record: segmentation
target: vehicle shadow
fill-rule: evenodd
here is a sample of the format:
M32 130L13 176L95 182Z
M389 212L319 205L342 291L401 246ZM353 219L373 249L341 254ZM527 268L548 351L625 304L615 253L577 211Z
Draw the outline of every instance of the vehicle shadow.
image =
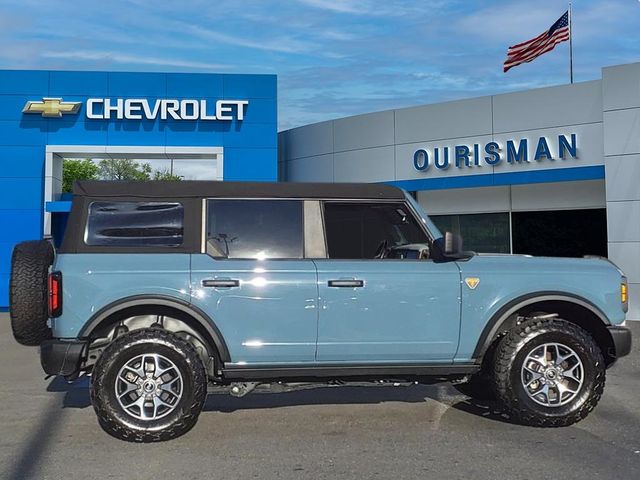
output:
M422 384L414 384L395 386L391 383L354 385L331 385L313 386L299 390L283 391L271 391L267 388L260 387L255 391L243 397L235 397L227 393L209 393L202 412L211 412L232 413L237 411L282 408L296 406L369 404L380 404L388 402L421 403L435 401L457 411L495 421L510 423L510 420L495 401L471 398L461 393L448 383ZM65 392L62 404L62 408L86 408L91 406L89 391L89 379L85 377L69 383L60 377L56 377L47 387L48 392Z
M510 423L509 418L495 400L474 399L457 391L453 386L447 383L408 385L395 386L391 384L358 386L318 386L302 390L282 392L253 392L244 397L239 398L226 394L209 394L203 411L208 412L214 411L228 413L245 410L280 408L294 406L321 405L378 404L389 402L420 403L435 401L453 410L499 422Z
M389 402L424 403L426 392L432 396L438 396L437 389L429 385L429 393L424 386L401 386L395 387L391 385L371 386L338 386L324 385L300 390L270 392L257 390L243 397L234 397L228 394L214 393L209 395L205 404L204 411L215 411L228 413L245 410L281 408L295 406L328 405L370 404Z
M464 399L451 405L451 408L474 416L483 418L502 423L512 424L513 422L497 401L493 400L476 399L460 394L460 397Z
M89 377L83 377L71 382L66 381L63 377L56 377L48 384L47 389L48 392L64 392L65 394L63 398L62 407L65 408L83 408L90 407L91 405L89 390Z

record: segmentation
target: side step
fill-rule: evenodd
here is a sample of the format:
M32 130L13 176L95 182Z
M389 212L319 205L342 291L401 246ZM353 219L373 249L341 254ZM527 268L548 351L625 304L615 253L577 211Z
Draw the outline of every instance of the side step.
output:
M292 378L303 379L338 378L374 378L378 379L389 377L411 378L418 377L442 377L473 374L480 370L480 366L476 364L423 364L389 365L341 366L331 365L297 366L288 367L276 366L263 366L259 367L227 364L222 370L222 376L226 379L241 380L288 379Z

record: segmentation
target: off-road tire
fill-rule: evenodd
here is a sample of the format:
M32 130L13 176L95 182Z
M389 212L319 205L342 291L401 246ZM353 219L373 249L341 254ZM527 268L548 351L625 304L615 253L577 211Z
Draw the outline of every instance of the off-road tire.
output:
M167 331L153 328L137 330L119 337L108 346L98 360L93 369L91 389L91 400L101 427L112 436L126 441L143 443L164 441L176 438L186 433L194 426L203 407L207 393L207 379L204 367L195 349L190 343ZM126 362L143 353L159 353L172 361L179 369L183 379L183 394L175 409L165 417L149 421L139 420L129 414L121 407L116 398L115 385L117 373Z
M511 329L501 340L495 354L494 374L495 390L499 400L512 420L521 424L537 427L561 427L571 425L583 419L595 408L603 393L605 382L605 363L601 350L588 332L573 323L557 318L534 318L526 319ZM538 404L527 395L521 380L521 368L526 357L536 346L549 342L559 342L573 349L580 359L584 370L583 384L571 401L562 406L549 407Z
M28 346L37 346L51 337L51 331L47 324L49 315L48 308L48 278L49 268L53 262L54 256L53 246L48 240L22 242L16 245L13 250L11 262L11 273L9 290L11 327L15 338L20 344Z

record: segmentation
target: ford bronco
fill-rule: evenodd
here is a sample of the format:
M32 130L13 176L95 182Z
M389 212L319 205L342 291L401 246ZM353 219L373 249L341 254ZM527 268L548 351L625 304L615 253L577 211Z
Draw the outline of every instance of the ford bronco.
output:
M529 256L463 252L460 236L440 233L417 202L403 190L386 185L204 182L176 182L77 182L65 237L57 250L47 239L20 243L13 250L10 286L10 316L15 339L25 345L39 345L43 371L70 379L89 374L91 401L101 426L114 437L137 442L161 441L182 435L195 424L209 391L222 388L239 397L259 386L293 388L337 381L389 381L422 382L448 379L462 384L471 395L493 396L512 421L540 427L566 426L582 419L594 408L603 393L606 369L631 350L631 334L624 324L628 304L626 278L607 258L536 258Z

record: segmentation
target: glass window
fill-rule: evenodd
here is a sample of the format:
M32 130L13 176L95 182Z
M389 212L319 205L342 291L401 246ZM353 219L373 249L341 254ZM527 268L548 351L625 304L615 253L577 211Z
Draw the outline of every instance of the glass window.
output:
M340 259L373 259L384 241L389 248L410 244L420 243L425 244L429 243L429 239L420 227L412 214L404 204L398 203L332 203L327 202L324 206L326 231L329 257Z
M445 215L435 216L430 216L431 219L442 232L448 231L463 236L463 249L483 253L510 253L510 238L509 213L489 213L487 214Z
M87 228L85 241L87 245L132 247L143 246L180 246L183 242L184 220L184 208L180 203L158 202L107 202L97 201L91 203L89 207Z
M215 257L232 258L272 259L283 258L303 258L303 213L301 201L278 200L209 200L207 211L207 253Z
M605 209L587 209L583 210L540 211L532 212L512 212L513 230L513 245L514 253L529 254L539 256L581 257L585 255L592 255L607 256L607 225Z

